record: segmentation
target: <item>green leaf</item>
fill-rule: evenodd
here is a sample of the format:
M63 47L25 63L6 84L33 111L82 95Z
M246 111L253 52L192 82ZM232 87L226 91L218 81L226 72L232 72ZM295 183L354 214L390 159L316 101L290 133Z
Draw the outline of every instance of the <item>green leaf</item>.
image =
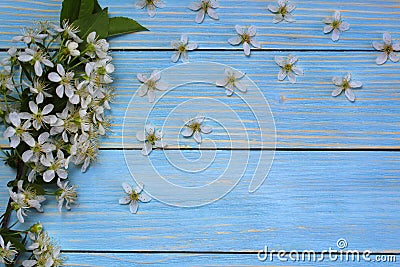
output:
M62 7L60 15L60 26L62 26L62 22L65 20L67 20L71 23L78 19L80 11L79 13L79 11L81 3L81 0L64 0L62 4Z
M104 8L101 12L93 14L80 18L73 23L75 27L76 26L79 27L80 32L78 33L79 37L83 39L85 41L88 34L89 34L94 31L96 32L100 39L101 38L107 38L108 34L109 23L108 20L108 8Z
M102 11L102 9L97 0L94 0L94 7L92 12L93 14L98 13Z
M79 13L79 18L81 18L87 15L91 15L93 11L94 7L94 0L81 0L80 8Z
M148 29L144 27L140 24L134 20L129 18L123 17L112 17L114 18L109 18L109 25L108 36L113 36L121 34L131 33L143 31L148 31Z

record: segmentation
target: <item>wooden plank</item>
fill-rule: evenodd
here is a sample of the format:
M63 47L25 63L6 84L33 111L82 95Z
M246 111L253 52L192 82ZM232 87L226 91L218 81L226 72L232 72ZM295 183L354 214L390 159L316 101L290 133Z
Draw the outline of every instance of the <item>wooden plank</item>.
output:
M121 182L133 182L124 163L123 151L101 151L98 163L84 175L75 170L71 174L72 181L79 185L79 195L80 205L70 212L58 213L55 201L48 201L43 214L32 213L26 224L40 220L65 250L94 251L178 251L258 251L266 245L272 249L298 250L311 249L320 251L335 246L337 239L346 238L349 249L370 250L377 252L399 252L400 221L398 215L400 211L399 152L277 152L270 174L262 187L253 194L248 194L248 186L256 164L255 158L260 151L252 151L245 175L238 185L227 195L215 203L197 208L180 208L169 206L154 200L149 203L140 205L138 214L131 215L127 206L118 205L118 199L124 195L121 186ZM218 151L215 162L203 173L178 172L160 151L153 151L150 158L158 171L174 183L189 186L203 185L212 178L216 178L224 168L241 168L229 165L230 151ZM137 165L139 179L147 177L151 170ZM191 160L194 151L181 151ZM141 153L138 151L128 151L128 153Z
M187 8L189 2L182 1L166 2L167 8L157 10L157 15L151 19L144 10L135 10L134 1L116 0L104 0L100 2L102 6L109 6L111 15L116 16L127 16L135 19L150 29L150 32L128 35L112 39L112 48L157 49L169 49L171 41L178 38L182 33L188 34L192 40L198 43L201 49L219 49L236 50L240 48L229 45L227 40L235 34L234 28L235 24L246 25L254 25L258 27L257 39L265 49L347 49L351 50L364 49L372 50L371 41L380 40L384 31L392 32L395 38L400 38L400 25L398 21L400 14L400 6L397 0L388 0L384 2L378 2L374 0L356 0L352 1L340 0L312 1L308 0L294 1L297 7L293 14L297 21L293 23L272 24L273 14L267 10L267 5L276 1L248 1L232 0L220 1L221 8L216 10L220 17L220 21L214 21L208 18L200 25L194 22L196 14ZM19 32L19 27L31 24L31 20L46 19L57 22L61 0L34 0L2 0L0 6L0 33L2 37L0 41L0 47L9 47L12 36ZM325 35L322 30L324 25L321 20L328 16L332 16L334 10L342 10L343 17L351 26L350 30L342 34L339 42L333 43L329 35Z
M0 164L0 186L1 190L0 191L0 211L1 213L5 211L8 203L9 197L9 193L7 187L8 180L9 181L14 179L16 175L15 171L1 161Z
M279 52L260 52L250 59L236 56L236 52L208 52L202 51L189 54L193 62L210 61L222 63L243 71L258 86L270 105L275 121L277 137L276 146L280 148L391 148L400 148L400 142L398 126L400 123L399 88L400 78L395 74L400 72L400 64L388 63L382 66L375 65L374 60L377 53L361 52L343 53L313 52L295 52L299 59L298 65L305 70L305 77L299 77L297 84L291 84L287 81L279 82L276 77L279 69L273 60L274 56L288 54ZM116 97L112 112L112 133L101 143L104 148L121 148L125 111L132 119L145 119L151 109L150 119L155 125L162 126L171 112L182 103L196 99L204 101L205 97L209 97L216 101L203 108L197 106L183 115L169 117L165 129L165 141L171 145L175 142L184 120L199 113L204 113L219 120L226 129L210 122L215 129L212 134L205 136L211 138L219 148L230 147L242 148L253 147L260 147L260 135L257 120L245 101L249 100L262 105L263 101L258 101L255 89L241 95L243 100L236 96L228 98L222 89L209 84L195 83L179 87L165 94L152 110L146 97L138 99L132 107L127 110L128 105L141 83L136 78L137 73L150 73L154 68L162 69L174 66L169 62L170 52L148 52L114 52L116 69L115 78ZM331 80L333 76L342 75L350 71L355 79L363 82L363 88L355 91L357 99L355 103L348 102L343 94L336 98L330 96L334 86ZM138 148L142 145L134 137L143 125L127 125L125 134L127 147ZM166 81L171 84L190 79L198 80L205 74L186 71ZM227 106L240 117L245 126L236 126L240 122L227 119ZM192 139L182 140L180 145L186 147L197 147ZM208 74L210 79L221 79L222 72L213 73L211 68ZM211 141L205 141L202 147L215 147ZM264 141L266 146L274 145ZM1 139L3 146L8 143ZM228 136L226 128L231 132Z
M334 261L325 260L320 262L316 261L279 261L275 255L273 261L259 261L256 255L220 254L170 254L166 253L158 254L134 253L62 253L68 258L65 262L65 266L139 266L143 265L160 266L200 266L204 267L229 266L301 266L333 266L333 264L344 264L349 267L356 266L382 266L383 263L386 266L397 266L395 262L388 261L384 263L376 261L372 262L355 262L351 261L342 263L338 260ZM382 255L374 256L369 257L372 259L383 259Z

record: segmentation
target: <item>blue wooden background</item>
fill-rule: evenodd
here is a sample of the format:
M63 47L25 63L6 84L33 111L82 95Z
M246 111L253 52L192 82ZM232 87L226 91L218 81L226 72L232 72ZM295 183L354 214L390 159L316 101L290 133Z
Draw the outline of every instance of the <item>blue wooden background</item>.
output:
M84 174L74 169L70 179L79 186L79 205L70 212L58 213L55 201L48 201L43 214L31 214L27 224L40 220L49 232L62 246L69 266L133 266L142 264L172 266L250 266L254 265L301 266L397 266L396 263L280 262L259 262L255 253L266 245L273 249L321 251L335 246L338 238L346 238L349 249L370 250L378 254L394 254L400 262L400 137L400 63L389 62L381 66L375 65L375 58L379 53L372 48L371 42L381 40L383 31L389 31L400 42L400 1L352 0L296 1L295 23L272 24L273 15L267 9L267 5L275 1L259 1L221 0L217 11L221 20L216 21L206 18L202 25L194 22L195 13L186 8L191 1L166 0L166 8L157 10L155 18L149 18L145 11L134 9L134 0L101 0L100 5L109 6L111 15L132 17L150 29L149 32L127 35L110 40L116 66L115 81L117 95L112 112L112 134L101 143L102 150L97 164ZM140 85L135 74L171 66L170 40L178 39L182 33L188 34L191 41L199 43L199 49L189 54L191 61L213 61L229 65L243 71L257 84L268 101L275 119L277 135L277 152L270 174L265 184L256 193L248 194L247 189L252 174L247 171L237 187L223 199L207 206L192 209L171 207L156 201L141 206L137 215L130 214L126 206L118 206L118 199L122 196L121 183L133 181L124 162L121 137L124 115L131 97ZM61 0L1 0L0 5L0 56L4 56L13 36L19 33L20 27L40 18L57 21ZM262 49L253 50L251 57L245 57L239 47L230 46L226 40L233 36L235 24L258 26L257 40L262 44ZM297 83L278 82L276 76L279 69L273 60L274 56L292 53L299 57L298 65L305 70L305 76L299 78ZM351 72L355 79L363 82L363 89L355 91L357 98L355 103L348 102L343 95L337 98L330 97L333 87L331 77ZM333 14L333 10L340 10L345 21L350 22L350 30L342 34L339 42L332 43L329 35L324 35L322 19ZM0 208L4 209L8 199L5 183L15 175L7 166L0 165ZM181 99L170 98L157 105L157 116L162 119ZM213 137L221 159L229 157L224 134L215 134ZM140 143L132 142L132 152L139 153ZM152 157L155 161L162 156L162 151L154 151ZM140 116L142 108L136 107L131 113ZM7 149L7 140L0 139L1 146ZM166 162L162 167L168 175L169 167ZM191 99L188 92L179 98ZM251 156L257 156L258 150L251 150ZM244 149L239 141L234 148ZM132 140L137 129L132 129Z

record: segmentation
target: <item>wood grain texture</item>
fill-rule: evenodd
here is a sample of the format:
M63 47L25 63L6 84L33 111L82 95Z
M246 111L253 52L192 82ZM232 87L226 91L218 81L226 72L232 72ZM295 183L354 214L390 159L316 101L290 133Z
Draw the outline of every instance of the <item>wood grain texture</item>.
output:
M400 108L399 103L400 64L389 62L382 66L378 66L373 62L377 54L373 52L332 53L324 52L294 52L299 58L297 65L305 70L305 76L298 78L297 84L292 84L287 81L279 82L276 77L279 70L273 59L275 55L287 55L287 52L257 52L249 59L236 55L238 52L207 52L203 51L190 53L190 57L193 62L210 61L226 64L243 72L258 86L270 105L275 121L278 148L400 148L399 130L400 120ZM170 116L164 130L166 142L172 144L176 139L185 119L203 113L219 120L225 129L216 124L211 124L215 128L214 133L206 136L213 140L217 148L232 147L239 148L260 147L259 126L250 108L246 103L246 98L258 102L251 93L241 95L244 101L237 96L227 97L222 89L211 84L195 83L176 88L161 97L154 109L148 102L146 97L140 99L127 111L129 102L136 92L140 84L136 77L137 73L149 73L155 69L162 69L173 66L169 60L170 52L118 52L114 53L116 69L115 78L116 97L112 112L112 133L102 142L102 146L108 148L121 148L121 141L125 112L132 118L146 118L151 110L149 121L161 127L174 109L186 101L209 98L219 101L203 108L196 107L188 111L186 116ZM334 87L331 77L344 75L351 71L354 80L363 82L363 88L355 91L357 99L355 103L349 102L344 95L335 98L330 95ZM138 148L142 145L135 138L136 133L143 126L137 125L127 125L125 134L127 147ZM226 107L231 108L242 120L244 127L239 128L227 119L224 121ZM187 71L166 82L177 83L181 80L193 79L195 81L205 74ZM181 147L195 147L193 140L182 140ZM210 77L216 80L222 78L222 73L211 73ZM212 142L204 142L203 147L215 147ZM231 142L232 136L236 137L236 141ZM2 139L3 146L7 144L6 140ZM226 134L226 128L230 131L230 135ZM162 96L158 91L157 96Z
M267 245L272 249L307 249L322 250L334 246L339 238L346 238L350 249L371 250L377 252L389 252L399 248L400 223L399 219L400 197L399 168L400 158L398 152L277 152L270 174L262 187L252 195L247 192L248 185L256 164L252 158L260 151L252 151L245 174L239 184L227 196L212 204L197 208L180 208L168 206L153 199L150 203L140 205L138 214L131 215L127 206L118 205L118 199L124 195L121 186L121 182L133 182L126 167L122 151L111 150L101 152L98 163L85 174L75 171L71 173L71 181L79 185L79 205L70 212L58 213L55 201L48 201L43 214L32 214L26 224L40 220L52 236L56 238L65 250L94 251L165 251L257 251ZM217 159L203 176L193 173L178 176L174 167L164 164L165 160L162 151L153 151L150 158L160 172L174 182L189 186L205 184L211 176L216 178L229 159L229 151L218 151ZM146 177L150 170L141 168L137 178ZM189 158L193 156L194 151L183 151ZM140 151L128 151L135 154ZM228 166L233 169L239 166Z
M317 266L321 267L334 266L334 264L338 264L351 267L356 266L398 266L398 263L392 262L361 262L335 262L327 260L320 262L296 262L292 261L284 262L278 261L276 255L273 261L258 261L257 255L238 255L226 254L222 255L218 254L170 254L120 253L116 254L110 253L63 253L67 257L66 266L89 266L98 267L102 266L106 267L111 266L141 266L145 265L156 266L199 266L206 267L229 266L244 266L248 267L253 266ZM374 255L370 258L376 260Z
M111 15L116 16L127 16L135 19L151 30L148 32L114 38L111 45L115 49L123 48L146 49L170 49L170 42L184 33L189 35L190 39L198 43L201 49L216 49L237 50L241 48L231 46L226 40L235 35L234 26L238 24L247 26L254 25L258 28L257 38L262 45L264 49L342 49L355 50L364 49L373 50L371 43L375 40L380 40L384 31L392 32L395 38L400 39L400 25L398 21L400 14L400 6L397 0L379 2L372 0L337 1L333 0L320 1L316 0L311 1L307 0L295 1L297 7L293 14L297 21L293 23L272 24L273 14L267 10L268 4L272 4L277 1L250 1L230 0L220 1L221 8L216 10L220 17L220 21L214 21L207 17L201 25L194 22L196 14L187 8L191 1L166 1L167 8L157 10L157 15L151 19L144 10L136 10L134 6L135 0L105 0L99 1L102 6L109 6ZM32 20L45 19L57 22L61 0L53 0L49 1L41 0L34 1L24 0L2 0L0 4L0 32L2 36L0 43L0 47L8 47L13 35L19 32L19 27L29 25ZM342 34L339 42L332 42L329 35L324 35L322 19L333 14L334 10L341 10L344 20L351 24L350 30Z

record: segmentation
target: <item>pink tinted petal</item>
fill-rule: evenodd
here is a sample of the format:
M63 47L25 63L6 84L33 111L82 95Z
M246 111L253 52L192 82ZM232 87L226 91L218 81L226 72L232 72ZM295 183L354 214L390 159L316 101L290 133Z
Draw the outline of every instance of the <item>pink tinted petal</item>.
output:
M295 19L293 15L289 13L288 13L283 17L285 21L290 22L295 22Z
M179 51L175 51L177 52L174 52L171 58L172 63L173 62L177 62L178 61L181 54Z
M271 5L268 5L268 9L272 12L274 13L278 12L279 8L278 6L273 5L269 4Z
M358 88L362 87L362 83L359 81L351 81L349 84L351 88Z
M192 3L191 3L188 8L194 11L198 11L201 7L201 5L202 7L201 2L197 1Z
M334 14L334 19L339 21L341 18L341 16L340 11L335 11Z
M338 29L334 29L332 35L331 39L333 40L331 41L338 41L340 36L340 33Z
M205 15L205 13L204 9L200 9L197 14L195 20L196 23L202 23L204 19Z
M244 30L241 26L237 25L235 25L235 29L236 31L239 35L243 35L244 34Z
M156 14L156 7L154 5L150 4L148 5L147 6L147 12L150 17L154 17Z
M389 55L390 60L393 62L398 62L400 59L400 57L398 53L393 52L392 51Z
M278 80L282 81L283 80L286 78L287 74L287 72L285 70L281 69L278 74Z
M376 64L380 65L384 64L387 60L388 56L386 52L382 52L376 59Z
M251 52L250 45L246 42L243 43L244 54L247 56L249 56Z
M345 94L349 101L350 100L352 102L356 101L355 100L355 96L352 90L350 89L346 89L345 92Z
M384 44L390 45L392 40L391 36L389 32L384 32L383 37L383 41L386 43Z
M340 31L345 31L349 30L350 26L350 24L346 22L342 22L339 27Z
M384 49L384 44L376 41L375 40L372 44L375 49L380 51Z
M340 87L338 88L336 88L336 89L332 91L332 96L335 96L333 97L340 95L341 94L343 89Z
M217 20L219 19L218 15L212 8L208 8L207 11L207 13L212 19Z
M242 38L240 36L236 36L231 38L227 41L232 45L237 45L241 43L242 42Z
M323 28L324 33L328 33L332 31L333 29L334 28L330 25L328 25L324 26L324 30Z
M277 23L281 22L284 18L283 18L282 14L276 14L273 19L273 23Z

